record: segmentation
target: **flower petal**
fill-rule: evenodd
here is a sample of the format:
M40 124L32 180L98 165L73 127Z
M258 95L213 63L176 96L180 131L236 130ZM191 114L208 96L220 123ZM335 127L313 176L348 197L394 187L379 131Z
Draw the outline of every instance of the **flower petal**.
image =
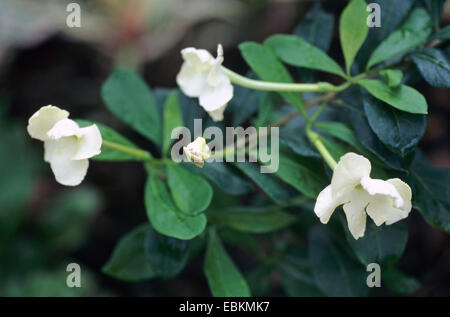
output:
M198 69L203 70L207 69L209 70L211 66L214 62L214 58L207 50L201 49L196 49L192 47L182 49L181 54L185 62L185 63L189 64Z
M199 98L199 102L202 107L207 111L213 111L223 107L232 99L233 93L233 87L229 82L218 86L210 86L202 92Z
M60 159L51 160L50 165L52 170L55 176L55 178L60 184L68 186L76 186L80 184L84 179L88 169L89 163L88 159L82 160L75 160L58 158Z
M49 162L56 160L71 160L76 153L78 149L78 141L76 136L71 136L67 137L63 137L58 139L52 140L48 140L44 142L44 161Z
M86 127L80 129L80 134L78 140L78 149L76 154L71 158L75 160L87 159L101 153L102 137L97 125L93 124L93 125Z
M389 196L383 195L378 195L374 196L366 209L367 213L373 220L377 226L384 224L389 225L407 217L412 208L411 201L412 195L410 187L405 183L399 179L395 179L390 179L385 182L387 182L395 187L397 191L400 195L403 201L403 204L401 208L396 208L394 205L394 199Z
M181 69L176 78L177 83L184 94L190 97L199 97L202 92L208 87L207 79L208 75L208 70L203 70L199 69L192 65L187 63L184 63L181 68Z
M224 118L223 114L227 105L226 103L225 105L215 110L211 111L207 111L207 112L214 122L222 121Z
M360 155L350 152L341 157L337 165L334 170L331 183L333 196L345 195L346 193L350 193L354 188L355 186L359 184L361 179L370 175L371 167L370 161L366 158Z
M47 134L48 138L53 139L58 139L64 137L75 136L79 136L80 130L78 124L74 121L70 119L64 119L59 121L47 132Z
M382 180L378 179L372 179L369 177L363 177L361 180L361 184L364 189L372 196L377 195L384 195L392 197L395 201L395 207L399 208L403 206L403 200L397 190L395 186L387 181Z
M343 206L343 207L347 220L348 227L350 232L355 239L357 239L364 236L366 224L366 214L365 209L369 201L370 197L364 190L360 189L355 189L350 193L349 197L350 201Z
M69 112L66 111L54 106L49 105L41 108L35 113L31 116L28 122L27 130L29 134L32 138L38 139L44 141L48 139L47 132L60 120L68 118Z
M341 198L337 199L333 198L332 193L331 185L326 186L319 194L317 198L316 203L314 209L315 214L319 217L321 222L325 224L328 222L331 216L334 211L339 205L343 203L343 199Z

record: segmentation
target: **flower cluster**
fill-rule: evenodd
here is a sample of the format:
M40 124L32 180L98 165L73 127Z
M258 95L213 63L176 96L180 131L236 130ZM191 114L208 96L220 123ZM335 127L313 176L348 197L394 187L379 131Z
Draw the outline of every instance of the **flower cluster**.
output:
M42 108L32 115L29 120L27 128L29 135L33 138L40 140L44 142L44 160L49 163L57 181L63 185L72 186L76 186L80 184L86 175L89 164L88 159L101 153L102 137L98 127L94 124L87 127L80 128L76 122L68 118L70 113L55 106L48 105Z
M349 229L354 238L357 239L364 236L366 224L366 214L370 216L378 227L383 224L389 225L407 217L412 207L411 202L412 193L410 187L398 178L389 179L386 181L370 178L371 165L369 160L362 156L354 153L348 153L342 156L334 170L331 184L321 191L315 204L314 211L322 223L327 223L335 209L342 204L347 220Z

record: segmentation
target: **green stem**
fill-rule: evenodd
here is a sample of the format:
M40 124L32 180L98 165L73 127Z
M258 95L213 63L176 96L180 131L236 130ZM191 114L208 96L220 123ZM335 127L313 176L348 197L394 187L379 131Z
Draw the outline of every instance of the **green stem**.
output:
M155 161L149 152L143 150L130 147L120 144L104 140L102 142L102 146L104 146L124 153L129 154L135 157L139 160L145 161L149 161L153 162Z
M308 92L334 92L341 91L349 87L351 83L347 82L340 86L335 86L329 83L325 82L321 82L312 84L308 83L309 84L304 83L300 84L296 83L287 83L271 82L256 80L245 77L230 70L224 67L221 68L230 80L234 84L244 87L257 90L274 91Z
M308 126L306 130L306 133L308 137L311 142L317 149L323 158L333 171L337 164L336 162L323 143L319 135L311 130L309 126Z

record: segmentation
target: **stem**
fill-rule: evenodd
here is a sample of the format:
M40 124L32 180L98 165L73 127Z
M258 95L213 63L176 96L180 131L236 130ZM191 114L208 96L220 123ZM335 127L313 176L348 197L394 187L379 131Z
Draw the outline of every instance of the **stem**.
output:
M332 92L344 90L346 88L351 84L348 82L340 86L335 86L331 84L326 82L322 82L311 84L286 83L272 82L263 81L251 79L243 76L232 71L222 66L221 68L228 77L232 83L236 84L240 86L256 90L275 91L308 92Z
M323 143L319 135L311 130L309 126L308 126L306 130L306 133L308 137L311 142L317 149L331 169L334 170L337 164L336 162L327 149Z
M154 162L153 158L149 152L142 150L130 147L120 144L104 140L102 142L102 146L112 149L135 156L138 160L149 161Z

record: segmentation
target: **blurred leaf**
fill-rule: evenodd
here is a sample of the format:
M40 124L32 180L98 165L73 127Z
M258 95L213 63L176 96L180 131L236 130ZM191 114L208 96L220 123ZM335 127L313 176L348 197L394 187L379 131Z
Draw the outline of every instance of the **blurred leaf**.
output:
M301 22L295 29L293 33L313 45L319 48L326 53L329 50L333 34L334 19L333 15L328 13L323 10L321 4L318 2L313 5Z
M276 170L276 175L301 192L305 195L311 198L316 198L318 194L327 184L325 176L320 173L321 169L317 162L311 159L302 159L301 162L297 156L297 161L280 153L279 158L279 167L277 172Z
M380 75L382 76L386 83L390 88L395 88L401 85L403 77L403 73L399 70L385 69L387 70L384 70L380 71Z
M206 225L206 219L205 215L201 214L194 216L187 215L181 211L175 206L171 197L166 187L165 183L160 180L157 175L152 174L147 182L145 190L145 203L148 217L154 229L164 235L178 239L187 240L191 239L203 232Z
M222 162L208 162L201 168L197 168L194 164L190 163L185 164L181 163L184 168L186 168L192 172L199 174L207 178L212 182L218 186L227 193L233 195L239 195L244 194L252 190L253 188L252 184L242 177L241 177L231 168L226 164Z
M258 297L267 295L270 292L272 284L272 267L263 264L257 267L252 270L246 275L246 279L251 291L252 296Z
M369 289L366 285L366 271L364 267L354 262L344 253L339 250L336 243L336 239L331 236L324 226L317 226L310 230L308 236L309 267L311 268L315 283L322 292L328 296L337 296L341 297L354 296L368 296Z
M318 289L313 278L311 270L309 266L308 260L293 254L288 254L282 258L277 262L276 266L281 275L281 282L284 290L288 296L295 297L320 297L324 296L324 293Z
M445 1L447 0L422 0L422 1L430 15L432 19L432 21L435 27L437 27L440 25L443 13L443 9Z
M372 222L367 224L365 233L363 237L356 240L352 237L348 230L345 229L347 241L353 249L357 257L362 264L367 265L370 263L377 263L381 265L387 264L389 265L399 260L405 249L408 238L408 233L406 225L403 223L397 223L389 226L385 225L378 227ZM343 225L347 226L346 221Z
M363 95L364 110L370 126L372 130L382 142L403 156L413 149L419 142L425 132L426 124L426 120L425 115L413 114L397 110L389 106L367 94Z
M163 140L163 149L162 151L163 155L168 155L170 158L170 146L173 141L171 138L171 134L174 129L178 127L182 127L184 126L179 104L178 91L173 91L166 100L164 110L164 117Z
M383 281L390 290L395 293L401 295L409 295L417 291L421 286L419 281L414 278L407 275L399 271L393 267L386 267L388 268L383 268L381 276Z
M280 35L274 35L270 37L265 41L265 45L268 45L282 61L290 65L323 71L343 76L345 75L339 65L326 54L326 53L302 39L293 35Z
M423 95L413 88L405 85L401 85L394 89L392 89L382 81L369 79L365 79L357 82L375 97L400 110L412 113L421 114L427 114L427 110L428 106L426 100Z
M174 201L176 205L181 211L190 215L195 215L205 210L210 204L213 194L212 188L206 180L201 176L193 173L176 164L167 164L166 168L168 183Z
M227 253L215 231L211 229L208 236L208 242L204 265L204 272L207 278L209 287L214 297L247 297L251 296L247 283Z
M102 96L105 103L109 109L115 116L129 125L137 131L159 145L161 144L161 122L156 103L153 95L151 91L140 77L132 71L127 69L116 69L102 86Z
M295 221L295 217L292 215L277 208L263 207L235 207L213 211L208 211L207 216L209 221L217 223L224 224L234 229L241 231L255 233L265 233L278 230L289 225Z
M339 122L319 122L314 124L315 126L325 131L331 135L337 138L346 142L351 145L356 149L360 151L365 152L361 144L356 137L354 131L347 125L343 123Z
M189 253L189 246L188 241L171 238L159 234L150 227L147 232L144 244L147 260L150 264L156 276L167 278L173 277L182 271L186 264Z
M237 85L234 85L233 97L230 101L227 107L227 111L230 111L232 114L232 125L237 126L241 125L251 116L257 111L260 104L262 100L264 92L254 90ZM255 77L250 73L247 77L251 78Z
M449 232L450 230L450 168L437 168L432 166L428 161L423 153L416 151L416 155L412 164L408 182L412 189L412 198L413 206L421 212L427 222L431 225Z
M446 57L440 50L431 48L427 48L420 51L412 53L410 56L416 65L423 78L432 86L440 88L450 88L450 65Z
M256 127L261 127L270 125L273 120L273 114L278 104L280 99L279 95L273 92L262 92L258 113L256 118L253 124Z
M372 54L367 65L367 69L376 64L384 61L399 54L404 53L413 48L425 43L431 32L431 21L429 16L425 10L421 8L417 8L410 14L406 20L400 27L390 34L388 38L379 45Z
M40 237L46 240L46 243L49 248L56 248L69 250L81 247L81 245L86 239L90 230L90 224L96 212L100 209L101 201L99 194L95 189L84 186L66 192L52 201L38 220L37 227Z
M285 83L292 83L293 79L287 70L277 58L273 51L269 47L253 42L244 42L239 45L239 48L244 59L251 68L262 80ZM303 110L303 103L299 94L292 92L280 92L283 98L300 110Z
M430 40L449 40L450 38L450 25L447 26L441 29L435 33L431 36Z
M123 236L115 248L108 262L102 267L102 271L106 274L110 276L121 280L133 282L149 279L155 277L155 272L147 258L145 251L144 243L149 229L149 225L145 224L137 227L130 232Z
M251 234L245 232L232 229L224 226L218 228L218 233L224 242L232 245L239 248L243 248L248 250L254 253L260 252L260 246L258 240Z
M349 75L350 69L355 57L366 38L368 33L368 28L367 21L368 13L366 10L367 5L364 0L352 0L345 8L340 18L339 30L340 36L340 40L346 66L346 70Z
M232 163L245 174L253 181L275 202L280 205L287 204L293 197L293 191L291 190L278 179L269 173L260 173L259 167L257 164L245 162Z
M104 125L99 123L95 123L100 131L103 140L111 142L116 144L139 150L139 148L133 143L112 129ZM102 145L101 152L99 155L93 157L92 159L96 160L105 161L123 161L136 160L136 156L119 151ZM85 127L94 124L93 122L86 120L75 120L81 127Z

